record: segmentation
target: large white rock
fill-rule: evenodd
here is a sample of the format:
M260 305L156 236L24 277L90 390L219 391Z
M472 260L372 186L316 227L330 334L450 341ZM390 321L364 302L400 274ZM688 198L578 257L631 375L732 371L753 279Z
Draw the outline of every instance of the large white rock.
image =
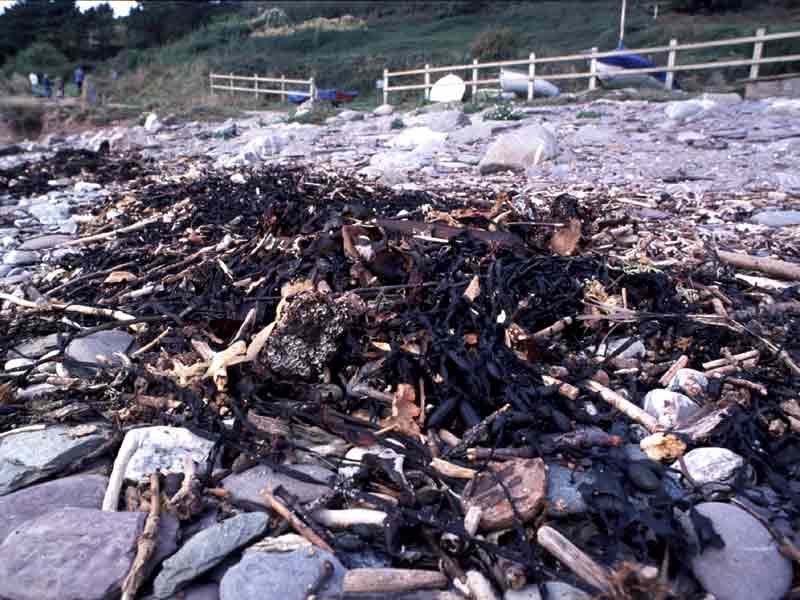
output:
M430 102L450 102L461 101L464 95L466 88L464 81L459 77L453 74L449 74L441 78L435 82L430 92Z
M732 483L736 478L740 470L745 467L745 462L742 457L726 448L718 447L705 447L692 450L684 456L684 461L688 474L697 485L704 485L710 483Z
M393 148L404 149L409 149L421 147L432 149L442 146L447 138L447 133L436 132L427 127L415 127L405 129L398 135L389 141L388 145Z
M374 109L373 114L377 116L388 116L394 114L394 107L389 104L384 104Z
M668 118L675 120L684 120L701 114L708 111L717 106L717 102L709 99L695 99L691 100L672 102L668 103L665 109L665 113Z
M534 166L557 156L559 149L556 138L552 131L541 125L530 125L503 135L490 145L479 165L480 173L485 174L505 170L523 171L529 167Z

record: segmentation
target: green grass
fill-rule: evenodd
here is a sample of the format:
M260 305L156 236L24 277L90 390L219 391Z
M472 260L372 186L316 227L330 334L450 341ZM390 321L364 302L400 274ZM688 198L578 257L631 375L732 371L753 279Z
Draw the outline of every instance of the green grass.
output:
M338 31L304 30L280 37L250 37L244 20L231 16L163 48L147 51L127 51L113 60L113 66L123 74L118 86L118 102L134 102L150 108L189 111L199 105L220 110L270 108L276 107L273 97L254 99L251 94L209 95L208 71L302 78L314 77L319 88L336 87L358 90L361 95L353 108L367 109L382 103L374 85L385 67L391 70L418 68L427 63L433 65L470 63L469 46L481 32L498 27L510 27L519 39L514 58L525 58L532 52L541 57L582 51L594 46L607 51L617 46L619 0L599 0L591 2L559 1L496 3L475 15L396 14L369 22L367 29ZM635 5L628 13L626 44L631 48L667 44L672 37L682 41L699 41L751 34L760 25L772 32L795 29L799 16L770 6L737 13L708 16L666 13L656 21ZM681 54L678 61L725 59L736 52L733 48L721 48ZM537 77L566 70L584 71L586 64L572 63L537 67ZM789 43L766 44L765 55L779 51L800 53L800 40ZM421 92L391 95L392 104L420 99ZM422 75L391 80L392 85L422 83ZM576 91L586 86L585 81L563 82L565 91ZM690 90L701 76L683 75L678 78ZM746 75L747 68L727 70L729 81ZM738 50L739 56L750 56L751 45ZM480 76L497 76L487 69ZM664 54L653 58L663 63Z
M602 117L603 113L598 112L594 111L581 111L577 113L576 118L581 119L598 119Z

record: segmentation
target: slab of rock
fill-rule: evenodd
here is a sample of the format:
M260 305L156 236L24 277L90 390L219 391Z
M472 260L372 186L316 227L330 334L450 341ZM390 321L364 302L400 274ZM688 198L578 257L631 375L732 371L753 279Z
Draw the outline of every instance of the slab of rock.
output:
M551 131L540 125L530 125L505 134L491 144L479 165L479 169L482 175L504 170L523 171L542 162L553 158L558 154L559 150L555 136Z
M201 464L206 461L213 447L213 442L199 436L184 428L164 426L154 426L129 431L126 435L114 466L116 471L119 463L124 462L119 458L131 451L124 465L125 479L137 482L148 478L150 474L157 472L165 472L179 473L183 472L185 459L189 457L196 463Z
M493 473L484 473L471 480L464 492L462 501L466 510L474 506L480 507L483 511L479 527L484 531L492 531L509 527L515 522L515 513L524 522L534 517L539 511L547 495L547 468L543 460L538 459L517 459L500 463L490 463L488 467ZM512 509L506 489L515 502ZM504 486L497 484L497 477L503 482Z
M718 104L712 100L696 100L691 100L672 102L668 103L665 109L665 113L668 118L680 121L696 116L713 108Z
M655 417L662 426L672 428L686 423L700 408L695 402L688 397L680 393L661 389L655 389L647 393L644 399L643 409L649 414Z
M28 239L21 244L18 249L31 251L51 249L74 238L68 235L54 234L52 235L46 235Z
M239 563L227 571L220 585L220 600L249 600L255 598L262 600L305 600L308 596L307 587L318 580L322 562L328 560L334 567L333 573L326 583L317 593L321 596L336 596L342 591L345 569L335 556L318 548L308 548L286 553L273 553L255 552L247 553Z
M37 252L21 250L12 250L3 256L3 263L7 265L16 266L21 266L34 264L39 262L41 257Z
M448 134L448 142L461 145L470 144L490 138L494 129L490 124L480 123L479 124L471 125L459 129Z
M67 358L83 363L100 366L106 364L121 365L121 361L113 353L126 353L133 342L134 337L122 330L107 330L94 333L84 337L73 340L67 347L65 353Z
M257 465L243 472L230 475L222 480L222 486L231 494L233 501L243 504L252 506L269 507L261 494L262 490L267 489L271 492L280 485L289 492L298 497L299 502L308 502L318 497L329 490L328 485L320 485L304 482L285 474L276 471L265 465ZM291 469L309 476L319 481L328 481L334 473L324 468L314 465L292 465Z
M156 598L169 598L178 590L197 577L211 570L233 552L246 545L267 531L269 518L266 513L243 513L198 533L182 546L178 552L164 562L161 570L154 582L154 594Z
M546 600L590 600L591 596L587 593L573 586L563 582L553 582L542 583L542 587L545 593Z
M577 145L584 146L605 146L615 141L616 133L612 128L604 126L588 125L580 128L574 135L574 141Z
M9 600L63 600L67 599L102 600L118 595L122 582L127 575L135 557L137 540L143 529L146 514L135 512L105 512L100 510L83 508L63 508L26 522L9 534L0 546L0 597Z
M186 588L174 596L174 600L219 600L219 585L215 583L209 583L207 584L202 584L192 585Z
M779 227L800 225L800 211L790 210L778 210L774 211L764 211L754 214L751 218L751 222L772 227Z
M0 496L4 495L58 473L93 451L106 441L108 431L98 425L94 433L77 437L75 428L56 425L43 430L18 433L0 439Z
M779 600L789 591L793 578L791 561L782 555L769 532L758 520L742 509L728 504L712 502L699 504L695 508L701 515L711 520L714 529L726 545L722 549L707 548L701 553L691 558L691 567L695 576L707 591L720 600Z
M725 448L717 447L705 447L692 450L683 457L688 474L696 484L701 485L712 483L732 483L746 464L743 458L734 452Z
M63 203L57 203L43 202L31 206L26 209L28 213L37 219L42 225L57 225L70 219L70 210L68 205Z
M30 520L65 507L88 508L101 509L102 500L108 481L107 477L96 475L76 475L32 486L7 495L0 498L0 544L11 531Z

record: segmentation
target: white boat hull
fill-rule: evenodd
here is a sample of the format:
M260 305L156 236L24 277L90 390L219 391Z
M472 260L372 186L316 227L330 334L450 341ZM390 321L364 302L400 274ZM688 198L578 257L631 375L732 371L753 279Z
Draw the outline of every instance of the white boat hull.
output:
M609 65L598 61L596 64L597 73L602 85L610 88L639 87L659 89L663 89L663 84L655 78L647 74L637 73L627 73L624 67L613 65Z
M500 79L503 92L511 92L522 95L527 95L528 91L528 75L525 73L521 73L501 68ZM534 78L534 96L545 97L553 97L560 95L560 89L549 81L541 78Z

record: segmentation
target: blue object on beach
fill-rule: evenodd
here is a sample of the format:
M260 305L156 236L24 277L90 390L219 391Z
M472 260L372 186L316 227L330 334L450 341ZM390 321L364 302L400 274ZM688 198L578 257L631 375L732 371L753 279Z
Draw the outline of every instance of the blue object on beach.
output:
M350 102L356 98L359 94L359 91L335 89L318 89L316 97L319 100L335 102ZM308 99L308 95L304 94L288 94L287 97L290 103L300 104Z
M603 57L596 59L601 63L626 69L631 69L654 68L658 66L655 63L637 54L630 54L630 55ZM647 74L663 82L666 82L666 72L657 72ZM624 45L621 41L618 46L617 50L626 50Z

